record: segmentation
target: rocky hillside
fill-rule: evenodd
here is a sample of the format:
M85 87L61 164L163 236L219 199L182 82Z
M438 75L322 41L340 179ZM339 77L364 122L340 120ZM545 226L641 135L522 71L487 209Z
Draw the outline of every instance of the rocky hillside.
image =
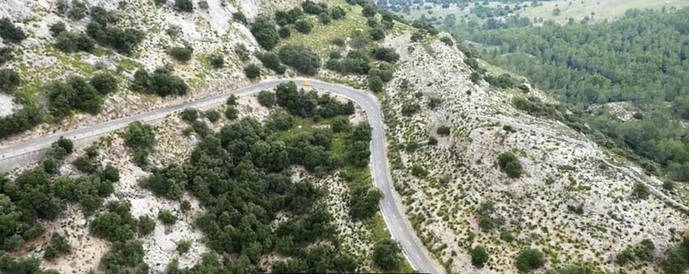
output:
M28 102L47 105L48 96L45 85L54 80L63 80L75 75L87 78L101 72L109 72L116 76L119 86L118 91L106 96L101 111L94 114L77 112L62 120L49 117L36 129L4 141L10 143L57 130L70 129L163 106L182 102L242 86L247 83L241 71L244 58L251 58L250 53L258 47L247 26L233 19L232 13L242 12L249 20L254 17L263 9L269 10L281 5L293 5L288 1L228 1L224 0L194 1L192 11L182 11L175 6L175 0L156 5L153 1L66 1L43 0L39 1L11 1L0 9L0 17L7 17L26 33L27 38L18 44L6 43L0 47L11 48L14 57L2 67L17 71L22 83L11 93L0 96L3 103L1 114L5 116L19 109ZM94 7L103 7L107 13L109 27L140 30L143 34L143 40L129 53L124 53L104 45L98 45L91 51L66 52L59 49L59 38L52 33L51 26L63 22L66 31L83 34L92 20L88 10ZM137 69L145 68L150 71L163 66L170 66L174 72L189 84L191 91L186 96L162 98L130 91L129 81ZM193 57L188 61L177 61L167 52L176 47L193 48ZM223 56L224 66L218 69L211 65L210 56ZM9 104L10 98L14 98L14 104Z
M684 213L666 203L664 195L649 195L649 188L640 183L637 167L620 167L617 158L576 131L555 120L533 116L515 107L516 98L535 97L529 101L545 107L550 100L526 84L522 88L502 89L492 86L480 78L472 79L472 62L453 46L432 38L413 43L407 34L385 41L402 55L393 81L389 84L384 102L393 166L393 176L406 205L408 215L421 238L449 271L461 273L486 272L517 272L517 255L525 248L539 249L545 257L545 268L554 269L575 265L588 265L601 271L634 270L659 271L658 265L641 262L615 263L618 254L631 250L647 239L652 242L651 261L657 260L680 239L689 226ZM470 255L479 246L487 251L488 259L483 268L477 268ZM660 182L647 181L651 189L661 189Z

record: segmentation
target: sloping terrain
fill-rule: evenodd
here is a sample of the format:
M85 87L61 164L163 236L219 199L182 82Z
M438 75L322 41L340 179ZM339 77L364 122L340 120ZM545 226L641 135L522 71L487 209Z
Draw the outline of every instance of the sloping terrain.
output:
M261 8L262 1L224 1L216 0L206 1L208 8L204 9L195 4L193 12L180 12L174 6L174 0L157 7L153 1L90 1L89 7L101 6L117 18L115 25L120 28L132 28L144 31L144 39L133 54L123 54L101 45L91 52L66 53L57 49L49 27L58 22L64 22L67 31L84 32L90 20L88 16L77 20L58 13L58 1L13 1L3 10L27 35L27 39L13 49L14 58L4 66L17 71L22 79L22 83L14 92L14 97L45 104L48 95L43 86L54 80L63 80L71 76L90 77L99 72L108 71L116 75L120 87L118 91L106 97L101 111L96 115L76 113L55 124L50 119L29 132L11 137L2 143L11 143L52 132L76 128L82 125L95 123L163 106L182 102L246 84L242 71L242 62L236 49L243 47L252 51L258 47L247 27L232 19L232 13L245 10L247 16L255 16ZM192 90L184 96L163 98L130 91L127 80L140 68L151 70L170 64L175 73L187 81ZM176 61L167 53L172 47L192 47L194 57L186 62ZM214 70L208 58L213 54L223 55L225 66ZM67 14L73 9L71 2L66 1L68 5ZM271 1L268 6L282 4Z
M658 257L680 239L689 226L685 214L656 197L636 194L637 182L631 167L614 168L615 158L581 134L556 121L532 116L513 107L513 97L523 97L523 91L518 89L502 90L480 80L475 84L470 78L473 69L464 63L465 56L453 47L432 39L416 43L410 42L407 35L386 41L401 54L400 64L384 101L392 162L394 179L407 207L407 213L424 242L451 271L463 273L480 271L495 272L515 272L515 256L525 247L540 249L545 255L547 268L553 269L575 264L587 264L604 271L639 269L653 272L660 271L656 266L644 264L620 267L613 262L617 254L645 239L652 240ZM507 151L516 157L523 170L517 178L511 178L500 169L498 157ZM490 255L485 267L481 270L472 266L469 250L483 245ZM529 95L548 101L538 90L529 90ZM661 187L652 181L650 186Z

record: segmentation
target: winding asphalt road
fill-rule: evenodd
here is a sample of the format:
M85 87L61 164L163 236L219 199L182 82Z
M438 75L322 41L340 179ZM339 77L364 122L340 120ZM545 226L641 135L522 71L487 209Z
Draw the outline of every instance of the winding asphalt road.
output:
M15 168L40 160L46 149L61 136L72 139L76 146L84 146L108 133L126 127L130 122L139 121L150 123L161 120L169 114L189 108L207 109L224 103L231 94L238 96L254 94L260 91L273 88L279 84L290 81L294 81L299 84L307 80L314 88L323 91L327 91L350 99L359 105L367 114L368 121L372 128L371 157L373 178L375 183L384 193L384 197L380 203L382 215L392 236L401 244L405 256L416 271L428 273L444 273L443 269L434 260L418 238L403 212L399 197L392 185L386 152L386 145L383 119L377 99L369 93L346 86L309 79L294 78L290 79L268 80L224 94L214 95L190 102L162 108L139 114L73 130L59 133L26 141L21 143L0 147L0 171L9 171Z

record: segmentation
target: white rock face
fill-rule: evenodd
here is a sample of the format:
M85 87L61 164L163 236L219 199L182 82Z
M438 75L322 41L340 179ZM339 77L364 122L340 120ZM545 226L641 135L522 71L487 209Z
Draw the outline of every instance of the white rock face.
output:
M15 108L15 105L13 101L13 97L9 95L4 93L0 93L0 117L4 117L5 116L10 115L14 112Z

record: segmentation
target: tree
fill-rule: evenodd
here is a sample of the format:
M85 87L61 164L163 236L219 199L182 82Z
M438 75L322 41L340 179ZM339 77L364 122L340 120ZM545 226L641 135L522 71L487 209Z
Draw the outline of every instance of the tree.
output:
M271 108L274 104L275 106L275 94L272 92L265 90L258 93L258 100L260 104L266 107Z
M387 271L394 270L398 268L401 260L399 254L401 250L398 244L393 240L389 239L385 239L377 242L374 247L373 254L373 259L374 263L382 269Z
M153 93L163 97L171 95L185 95L188 91L188 87L183 79L173 74L171 69L162 67L157 69L151 74L143 68L136 71L134 75L134 80L131 86L132 90L145 93Z
M292 67L301 73L309 75L315 75L320 67L321 65L320 57L314 52L307 48L303 46L293 45L287 45L280 48L279 55L280 59L283 63Z
M543 266L545 262L544 257L542 252L536 249L525 248L520 251L515 260L515 265L520 272L528 272L539 268Z
M19 43L26 38L24 31L17 27L11 22L9 18L2 18L0 21L0 36L5 41L12 43Z
M506 152L499 155L498 160L498 165L501 171L507 174L509 178L517 178L521 177L522 172L522 168L521 164L515 155L510 152Z
M260 46L267 50L272 50L277 43L279 39L277 31L276 31L274 22L270 18L263 16L259 16L251 26L251 32L257 41Z
M479 246L474 247L470 252L472 265L473 265L478 268L483 268L488 260L489 256L485 248L484 247L479 245Z
M252 79L254 79L260 77L261 73L260 69L257 65L253 64L250 64L245 67L244 68L244 72L247 78Z
M371 218L378 210L378 206L380 199L382 199L383 195L381 191L375 188L365 185L358 185L352 189L351 198L351 205L350 215L355 219L361 220Z

